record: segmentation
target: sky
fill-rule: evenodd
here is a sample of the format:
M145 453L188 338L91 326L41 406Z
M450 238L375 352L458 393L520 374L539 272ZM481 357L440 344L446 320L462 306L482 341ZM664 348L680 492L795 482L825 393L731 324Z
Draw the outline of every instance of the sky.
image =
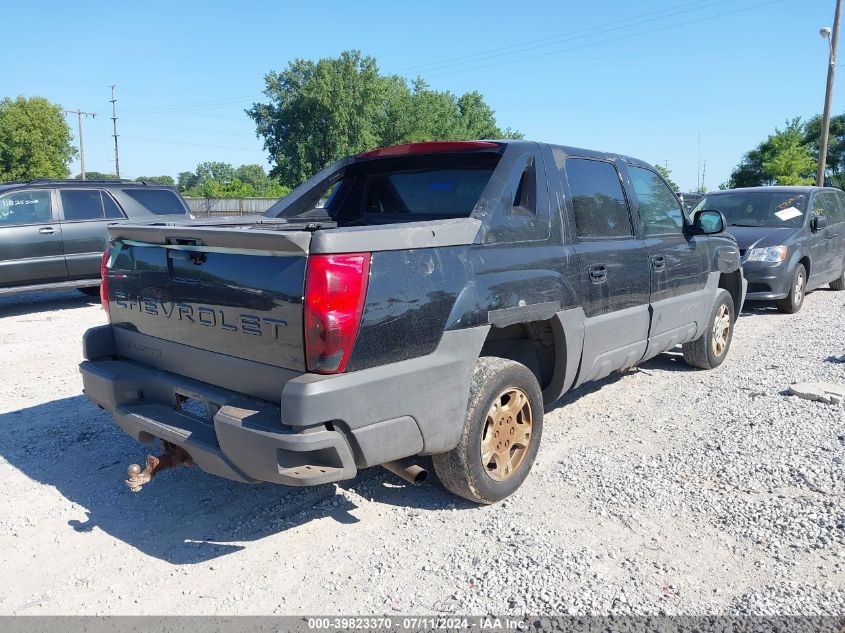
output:
M60 2L10 0L3 6L5 42L0 57L0 97L42 96L65 107L99 114L83 121L86 170L114 172L110 85L116 84L121 176L176 175L208 160L268 165L268 157L244 109L263 100L264 74L283 70L292 59L333 57L350 48L375 57L382 72L426 79L433 88L460 94L477 89L495 111L499 126L517 129L529 139L626 154L667 166L682 191L696 188L706 160L705 185L712 190L725 180L744 154L792 117L806 118L822 112L829 50L818 29L832 24L835 0L562 0L514 3L496 0L313 2L228 1ZM845 86L834 90L833 113L843 112ZM77 116L67 117L76 138Z

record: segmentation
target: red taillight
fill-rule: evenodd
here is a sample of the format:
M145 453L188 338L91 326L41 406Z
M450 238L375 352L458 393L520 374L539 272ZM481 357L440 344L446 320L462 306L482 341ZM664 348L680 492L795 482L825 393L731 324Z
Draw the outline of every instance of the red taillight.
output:
M487 141L436 141L432 142L421 142L396 145L380 148L356 155L359 158L367 158L432 153L496 149L500 147L498 143Z
M345 370L359 327L366 295L371 257L370 253L352 253L339 255L311 255L308 260L305 287L304 314L304 332L306 363L309 371L320 373L340 373Z
M102 307L107 312L109 312L108 289L108 264L110 257L112 248L110 244L109 246L107 246L102 255L100 271L101 276L100 295Z

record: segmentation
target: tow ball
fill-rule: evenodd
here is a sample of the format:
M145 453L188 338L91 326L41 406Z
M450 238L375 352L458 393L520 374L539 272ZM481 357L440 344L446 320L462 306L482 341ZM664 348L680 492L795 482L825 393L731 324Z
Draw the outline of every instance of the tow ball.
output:
M150 455L146 457L145 467L143 472L138 464L131 464L127 469L128 478L125 482L131 491L137 492L155 476L158 472L181 465L191 466L193 462L189 454L183 448L162 440L163 451L159 456Z

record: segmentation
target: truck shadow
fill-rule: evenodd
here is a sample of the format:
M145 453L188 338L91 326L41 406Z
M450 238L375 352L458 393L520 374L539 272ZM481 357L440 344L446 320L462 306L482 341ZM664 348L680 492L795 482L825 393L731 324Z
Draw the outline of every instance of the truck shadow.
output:
M38 292L14 295L0 296L0 317L7 317L78 308L100 302L98 297L91 297L75 290L66 291Z
M361 497L380 503L425 509L472 507L447 494L434 477L424 486L417 489L379 468L363 470L356 479L338 485L352 494L340 494L334 484L299 489L269 484L243 484L214 477L192 467L163 472L139 493L131 493L123 483L128 463L142 463L145 455L158 447L139 445L115 426L109 415L93 406L83 395L57 400L0 415L0 456L32 480L53 488L85 513L66 523L67 535L88 533L98 529L154 557L177 565L202 563L244 549L249 543L327 517L346 524L360 521L351 513L359 506L351 500ZM25 514L26 502L17 507Z
M158 447L139 445L115 425L110 416L80 395L0 414L0 456L33 481L52 487L83 513L66 523L67 534L83 534L99 529L149 555L174 564L199 564L244 549L249 543L327 517L342 523L356 523L357 499L421 510L467 510L479 507L449 494L435 477L429 458L416 458L431 473L428 482L416 488L380 468L365 469L353 480L315 487L293 488L269 484L243 484L211 476L194 467L162 472L139 493L131 493L124 483L127 465L140 462ZM615 372L603 379L585 384L546 408L549 412L625 378L627 373ZM695 371L685 365L678 350L660 355L643 364L638 370Z

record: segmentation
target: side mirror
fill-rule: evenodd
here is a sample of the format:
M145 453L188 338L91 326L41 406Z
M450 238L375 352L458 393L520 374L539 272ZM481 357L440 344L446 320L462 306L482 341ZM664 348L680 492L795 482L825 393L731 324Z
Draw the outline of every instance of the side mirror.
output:
M703 234L708 235L723 232L725 229L725 221L721 212L714 210L703 210L698 212L695 216L692 229L694 234Z
M812 230L817 231L827 228L829 224L829 220L827 216L815 216L812 221Z

